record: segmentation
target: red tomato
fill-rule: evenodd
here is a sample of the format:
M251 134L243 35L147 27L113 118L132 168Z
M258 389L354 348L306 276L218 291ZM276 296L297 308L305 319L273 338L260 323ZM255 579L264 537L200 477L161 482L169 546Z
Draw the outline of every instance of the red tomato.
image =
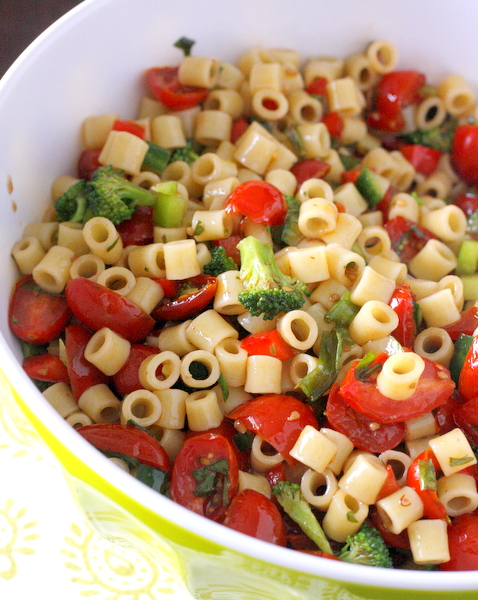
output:
M235 144L242 135L246 131L250 124L245 118L241 117L234 121L231 128L231 132L230 139L231 143Z
M357 167L357 168L344 171L341 176L341 183L343 184L348 183L350 182L355 184L362 170L362 167Z
M157 354L160 349L144 344L132 344L130 350L129 356L127 361L121 369L111 378L118 395L122 397L136 390L144 388L140 382L138 374L142 361L153 354Z
M287 478L285 464L286 463L282 462L272 468L264 474L270 484L272 488L280 481L287 481Z
M57 294L51 294L43 290L34 282L33 277L28 275L17 281L9 305L9 311L8 315L10 328L17 337L29 343L41 345L59 337L70 319L71 315L65 296Z
M85 359L84 352L86 346L91 338L93 333L82 324L71 324L65 328L65 345L67 361L67 368L71 387L74 397L78 399L84 391L97 384L108 384L109 378L90 362Z
M61 359L56 355L46 353L28 357L24 359L22 364L23 368L29 377L40 381L51 382L62 382L69 383L69 378L67 368Z
M190 279L191 282L201 286L198 290L189 294L183 295L171 300L164 300L152 311L151 316L158 321L183 321L197 315L200 312L214 299L217 286L217 280L215 277L202 274Z
M405 426L401 423L381 424L371 419L352 408L343 398L340 393L340 388L338 384L334 384L331 389L328 398L326 410L326 416L332 428L345 435L353 442L355 447L373 453L380 453L396 447L403 440L405 433Z
M478 396L457 407L453 414L453 418L456 425L461 429L472 444L478 446Z
M452 202L459 207L464 213L468 217L478 210L478 195L474 193L469 192L458 195Z
M239 234L233 234L226 238L218 240L214 240L212 243L213 246L223 246L226 252L227 256L232 258L239 267L241 263L240 252L237 246L239 242L244 238Z
M386 222L384 226L390 237L393 249L399 256L401 261L408 264L413 257L421 250L430 239L438 239L433 233L423 227L418 225L412 221L400 216L398 216Z
M478 396L478 337L473 337L471 345L468 351L459 376L458 385L458 391L462 399L466 402Z
M395 534L389 531L385 526L382 521L376 508L374 506L371 510L370 515L373 525L379 532L387 545L399 549L410 550L410 545L409 538L407 529L403 530L400 534Z
M267 394L255 398L241 405L229 413L228 417L236 421L238 425L256 433L282 455L289 464L297 462L288 454L297 440L303 428L307 425L317 428L318 424L311 407L305 404L293 396L281 394Z
M146 245L152 243L154 239L153 207L141 206L136 209L131 218L120 223L116 228L122 240L124 246L135 245Z
M450 336L453 341L457 340L461 333L468 335L473 335L474 330L478 327L478 302L475 302L462 312L459 320L451 324L444 327L443 328Z
M80 179L90 180L93 173L97 168L101 166L98 160L100 154L102 149L98 148L99 149L89 149L85 150L81 153L79 158L77 167L78 171L78 175Z
M322 121L326 126L331 136L340 139L343 131L344 125L343 117L337 112L332 111L324 115Z
M327 86L328 82L327 78L323 77L315 77L309 84L306 89L307 93L312 95L321 96L325 96L327 92Z
M416 102L419 98L419 94L420 88L424 85L426 80L425 75L416 71L395 71L385 74L381 79L376 87L376 95L375 100L377 111L383 115L390 116L395 116L400 112L403 107Z
M478 185L478 125L469 125L461 125L456 128L453 140L451 155L452 162L455 169L462 179L469 185Z
M396 286L389 304L399 318L399 326L391 333L403 347L412 348L417 331L414 315L414 297L408 285L405 284Z
M231 421L226 418L224 418L218 427L210 428L204 431L196 431L188 430L185 434L185 440L205 433L217 434L226 438L231 444L235 453L239 469L243 471L248 471L250 467L250 450L239 450L234 440L234 436L238 434L238 433Z
M414 166L415 170L426 176L431 175L436 169L440 158L442 154L439 150L418 144L404 144L400 146L400 151L405 158Z
M190 108L197 105L206 99L208 92L207 88L184 86L180 83L178 77L178 67L155 67L148 70L146 74L147 82L152 93L162 104L173 110L182 110Z
M387 474L387 478L381 488L376 500L377 503L380 499L387 497L396 491L401 487L396 478L393 468L391 464L386 465Z
M455 393L435 411L434 415L439 434L441 435L450 431L456 427L454 416L455 412L461 404L458 401Z
M164 278L162 279L155 279L156 282L160 284L163 289L164 295L168 298L175 298L178 294L180 287L180 282L175 280L169 280Z
M112 290L83 277L68 280L66 288L66 296L70 309L77 318L94 332L106 326L132 343L143 341L156 324L153 318L137 306L124 297Z
M437 519L448 520L446 509L444 505L439 498L436 489L436 472L440 470L439 463L430 447L413 460L407 471L407 485L416 491L423 503L424 517L428 519ZM427 487L423 482L431 479L432 483ZM424 469L427 469L429 473L424 473Z
M241 348L247 351L249 355L265 355L275 357L282 361L291 358L296 354L293 348L286 343L276 329L274 330L252 334L245 337L241 342Z
M111 129L117 131L122 131L130 133L142 139L145 139L145 128L141 125L131 120L115 120Z
M391 115L384 114L377 111L372 111L367 116L367 124L369 128L384 131L391 133L396 133L401 132L405 124L404 118L401 112Z
M231 443L223 436L212 433L204 433L186 440L176 458L172 472L170 490L172 499L176 502L197 513L213 520L222 522L229 504L237 493L238 485L238 468L236 456ZM210 485L204 485L204 480L210 480Z
M101 423L80 427L77 431L83 437L98 449L103 451L120 453L136 459L140 462L159 470L169 472L170 466L169 458L166 452L159 442L150 434L146 430L133 426L116 423Z
M283 225L288 209L285 198L281 191L273 185L261 180L251 180L239 184L228 196L225 207L226 212L233 214L241 214L257 223L273 226Z
M355 367L360 361L356 360L347 373L340 388L341 395L354 409L381 423L398 423L418 417L436 408L445 402L453 393L455 385L451 379L449 371L443 366L423 357L425 367L412 396L404 400L393 400L382 395L376 385L375 381L361 381L355 377Z
M330 171L330 165L319 159L305 159L296 163L290 170L297 180L297 186L299 187L305 181L312 178L322 178Z
M235 530L258 539L281 546L286 546L286 534L282 516L274 502L268 498L263 494L252 489L244 489L233 499L227 510L223 524L228 527Z
M451 525L448 529L448 539L450 554L450 561L440 565L440 571L465 571L478 569L478 515L474 513L468 513L454 518Z

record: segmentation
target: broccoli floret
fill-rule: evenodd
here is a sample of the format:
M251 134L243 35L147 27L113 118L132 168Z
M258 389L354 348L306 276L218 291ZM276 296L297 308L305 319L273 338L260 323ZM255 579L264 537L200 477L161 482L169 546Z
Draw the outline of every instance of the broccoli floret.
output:
M235 262L232 258L227 256L226 252L223 246L215 246L211 248L211 259L203 268L204 273L212 275L217 277L220 274L232 270L239 270Z
M239 293L239 300L245 308L249 310L252 316L262 315L264 320L270 320L280 313L302 308L305 301L305 295L309 294L307 287L303 282L282 273L278 267L271 247L252 236L248 236L240 241L238 246L241 258L241 267L239 276L243 283L245 289Z
M317 544L318 548L327 553L333 555L333 551L327 538L321 526L312 511L309 504L304 500L301 493L299 484L286 481L279 481L273 488L273 493L284 510L299 526L308 537Z
M76 222L83 222L87 208L86 190L87 184L86 180L82 179L68 188L56 201L55 205L57 220L61 222L67 221Z
M160 197L155 192L141 187L132 183L124 177L123 172L108 165L95 170L85 189L88 204L93 216L100 216L108 218L115 226L125 220L130 219L137 206L141 205L154 207Z
M343 561L357 564L389 568L393 568L393 566L389 551L382 537L376 528L375 528L364 523L356 534L348 536L345 544L339 552L338 557Z
M191 140L186 145L186 146L175 149L171 154L169 162L180 161L184 161L190 165L199 157L194 144Z

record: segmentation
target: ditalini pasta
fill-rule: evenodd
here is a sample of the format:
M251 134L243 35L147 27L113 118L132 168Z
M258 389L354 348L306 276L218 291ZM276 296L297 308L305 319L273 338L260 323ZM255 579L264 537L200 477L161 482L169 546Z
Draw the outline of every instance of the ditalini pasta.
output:
M383 550L366 564L400 568L421 565L442 570L460 568L455 532L478 527L477 410L478 297L477 162L465 149L478 138L476 94L471 85L455 72L434 83L411 65L399 66L399 50L387 39L378 39L344 57L305 57L290 49L252 48L234 63L186 52L177 66L149 68L138 114L123 117L113 112L88 115L79 125L82 148L80 172L58 176L51 186L51 204L43 221L27 225L10 253L20 275L12 295L9 316L12 331L22 342L25 372L37 383L48 403L77 431L123 468L198 514L228 525L237 497L249 498L259 491L282 535L267 541L344 560L357 535L374 535Z

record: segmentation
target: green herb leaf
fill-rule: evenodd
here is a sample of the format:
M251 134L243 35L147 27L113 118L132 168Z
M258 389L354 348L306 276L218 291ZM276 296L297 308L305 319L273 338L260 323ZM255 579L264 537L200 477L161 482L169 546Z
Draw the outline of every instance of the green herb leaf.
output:
M418 467L420 490L431 490L436 491L437 487L437 482L435 469L432 461L430 460L425 461L421 460L418 460Z
M449 462L450 466L453 467L464 465L474 460L474 458L469 456L465 456L460 458L456 458L450 457Z
M221 388L221 390L223 397L224 402L228 401L229 395L229 388L226 380L223 374L221 373L219 377L218 382Z

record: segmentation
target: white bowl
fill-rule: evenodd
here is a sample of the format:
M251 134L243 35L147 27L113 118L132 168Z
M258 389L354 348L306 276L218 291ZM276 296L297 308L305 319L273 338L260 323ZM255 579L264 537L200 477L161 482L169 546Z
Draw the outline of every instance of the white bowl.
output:
M134 117L146 67L179 63L180 54L172 45L181 35L196 39L195 53L233 61L252 46L295 48L306 56L322 54L345 56L375 39L388 39L400 49L400 67L422 70L434 81L450 73L460 73L476 88L478 77L475 30L478 8L474 0L462 0L451 5L447 0L422 0L418 2L323 0L243 0L239 1L195 0L86 0L43 33L9 69L0 84L0 195L3 211L0 227L1 248L0 267L5 282L0 291L1 320L0 373L3 382L2 397L14 415L19 428L32 443L46 444L63 467L73 493L90 521L103 534L142 548L176 571L195 598L292 598L303 600L320 598L427 598L476 598L478 582L473 572L449 573L373 569L322 559L256 541L196 515L150 490L101 457L55 413L21 370L19 345L8 328L7 309L11 286L17 274L9 253L27 223L39 218L48 199L52 181L61 174L74 174L79 148L79 126L86 115L116 112L129 119Z

